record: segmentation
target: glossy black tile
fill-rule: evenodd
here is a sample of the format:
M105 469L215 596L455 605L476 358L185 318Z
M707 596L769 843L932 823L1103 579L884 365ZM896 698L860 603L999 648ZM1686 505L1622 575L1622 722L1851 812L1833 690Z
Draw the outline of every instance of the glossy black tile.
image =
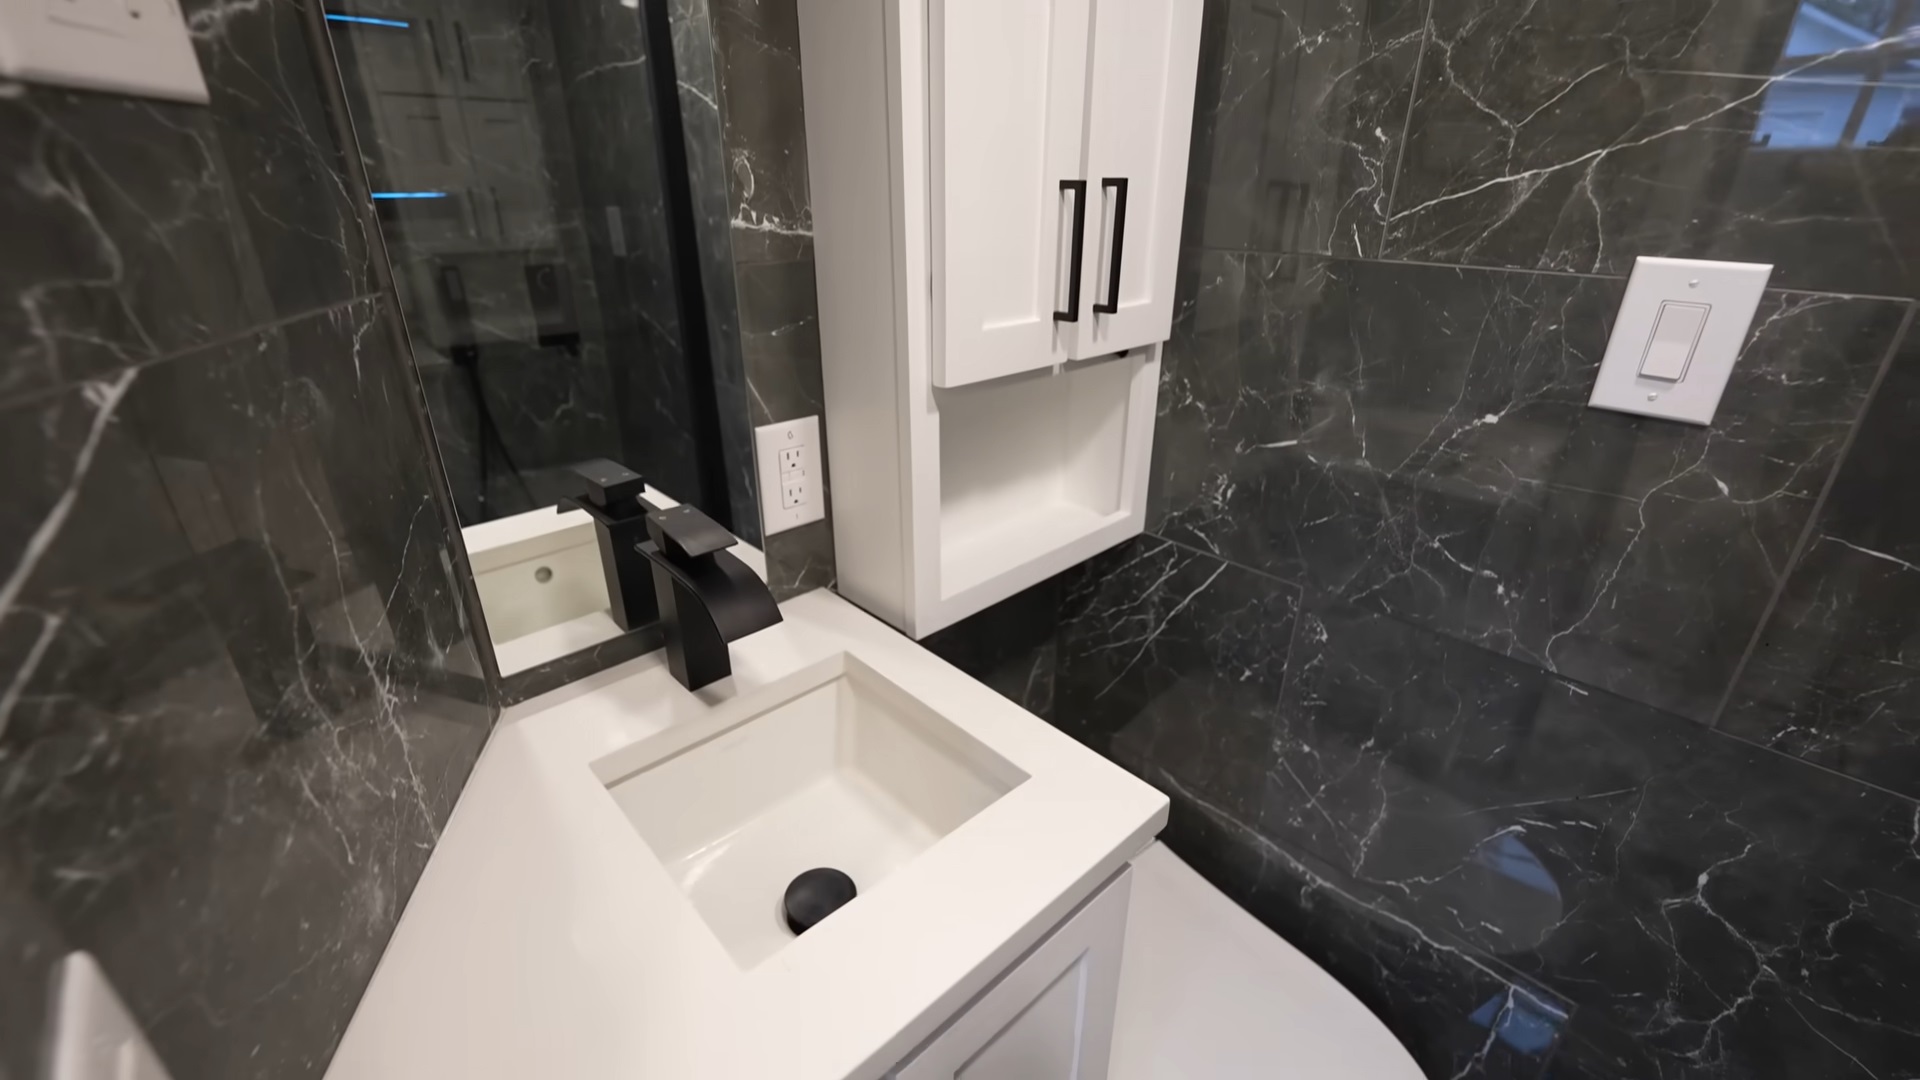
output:
M710 4L717 83L721 101L731 205L731 240L736 263L777 262L811 258L812 234L797 8L793 2L759 4L753 0L715 0Z
M186 11L212 104L202 107L23 85L0 100L0 158L12 163L0 188L0 217L8 223L9 252L31 253L0 266L0 401L93 377L369 292L371 271L363 232L339 172L340 156L317 95L317 74L298 5L286 0L248 4L189 3Z
M210 111L226 174L235 186L235 205L250 257L249 272L258 275L271 315L284 316L306 312L374 291L377 286L359 203L347 177L340 140L326 110L324 55L310 38L307 5L297 0L263 0L254 4L229 0L188 0L183 5L212 100Z
M1920 883L1914 805L1538 668L1329 597L1298 602L1289 586L1178 546L1143 537L1066 579L1055 722L1171 794L1177 806L1167 841L1226 891L1367 999L1429 1069L1451 1076L1483 1049L1508 1056L1484 1075L1539 1075L1522 1030L1561 1046L1569 1075L1728 1076L1840 1075L1852 1062L1891 1075L1920 1048L1920 1032L1902 1019L1920 971L1912 934ZM1526 1023L1475 1027L1471 1020L1505 986Z
M1628 417L1586 407L1622 286L1608 279L1324 259L1194 251L1163 377L1151 519L1164 535L1300 583L1701 719L1709 718L1766 605L1905 312L1896 302L1770 292L1714 423L1707 428ZM1673 575L1705 582L1698 591L1671 590Z
M1143 776L1169 793L1173 804L1170 824L1162 838L1216 885L1338 981L1376 1015L1428 1076L1463 1077L1472 1080L1531 1080L1557 1055L1573 1007L1559 996L1438 931L1423 928L1395 913L1384 899L1325 864L1277 843L1217 805L1190 793L1176 778L1149 765Z
M1631 3L1602 8L1568 2L1479 1L1435 6L1396 178L1384 250L1393 257L1624 274L1637 254L1721 258L1775 263L1775 284L1785 287L1905 295L1915 287L1910 249L1920 223L1913 196L1920 191L1920 160L1906 116L1915 92L1909 73L1920 39L1886 23L1890 6L1773 2L1742 5Z
M0 982L32 1011L11 1021L20 1032L37 1029L50 965L72 947L95 954L175 1076L320 1076L487 733L492 716L407 389L408 376L381 309L364 301L9 407L0 425L7 460L24 463L0 506L0 563L10 567L0 605L0 794L7 903L33 911L52 929L0 956ZM35 1041L5 1041L7 1070L32 1076Z
M1920 1031L1897 1019L1920 972L1920 952L1910 944L1920 882L1913 805L1638 705L1374 614L1335 603L1304 611L1291 663L1276 782L1268 786L1262 833L1317 854L1380 894L1413 923L1451 935L1566 997L1576 1008L1572 1030L1596 1046L1632 1045L1645 1066L1626 1075L1791 1076L1839 1074L1853 1061L1873 1071L1895 1070L1920 1048Z
M1920 482L1920 342L1909 328L1907 344L1878 391L1806 546L1719 720L1721 729L1915 798L1920 798L1920 629L1913 616L1920 608L1920 514L1909 495Z
M1054 698L1058 667L1058 638L1063 582L1056 577L1023 591L959 623L921 639L922 646L1041 718L1055 720Z
M1357 0L1215 0L1207 4L1197 90L1185 242L1217 248L1377 254L1385 224L1413 76L1425 34L1425 0L1362 3Z
M1148 762L1168 771L1199 796L1241 813L1271 757L1273 743L1265 727L1277 706L1298 595L1297 588L1164 539L1142 535L1063 575L1054 723L1089 746L1130 767Z
M718 406L720 434L719 449L737 536L755 544L762 544L751 417L751 396L741 346L738 286L734 276L732 224L733 206L713 35L712 14L707 0L670 0L668 14L691 209L689 214L704 301L709 358Z
M810 256L787 262L743 262L736 265L740 345L748 380L753 426L810 416L821 417L823 441L825 405L814 266ZM765 548L772 590L781 599L835 582L834 548L830 518L766 537ZM819 497L831 499L831 460L829 448L821 447Z
M0 215L8 224L9 252L36 252L36 257L0 260L0 342L0 394L12 397L91 378L241 330L260 315L261 304L211 114L201 109L29 87L0 101L0 157L11 164L0 190Z

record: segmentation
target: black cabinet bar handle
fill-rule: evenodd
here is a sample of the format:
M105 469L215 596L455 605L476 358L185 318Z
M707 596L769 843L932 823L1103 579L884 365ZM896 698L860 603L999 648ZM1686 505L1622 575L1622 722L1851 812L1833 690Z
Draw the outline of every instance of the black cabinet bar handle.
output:
M1119 302L1129 182L1127 178L1107 178L1102 181L1102 189L1116 188L1115 213L1109 276L1109 298L1106 304L1095 302L1093 312L1101 314L1116 314L1119 309Z
M445 74L433 21L429 19L424 22L430 50L434 64L436 78L444 78Z
M1087 182L1083 180L1061 180L1060 185L1061 192L1072 192L1075 197L1074 222L1072 232L1069 272L1069 292L1068 305L1065 311L1055 310L1054 319L1060 322L1078 322L1080 315L1080 297L1082 278L1082 260L1087 202Z

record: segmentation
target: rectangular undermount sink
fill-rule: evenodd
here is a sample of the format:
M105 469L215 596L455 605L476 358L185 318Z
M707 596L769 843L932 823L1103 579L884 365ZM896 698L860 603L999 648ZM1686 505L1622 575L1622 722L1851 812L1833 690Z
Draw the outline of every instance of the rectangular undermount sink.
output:
M740 968L753 968L794 939L782 916L783 893L795 876L819 866L843 870L864 897L896 871L1028 778L1021 770L852 655L842 654L809 669L761 709L714 723L670 730L595 762L595 770L633 826ZM858 908L857 898L833 918Z

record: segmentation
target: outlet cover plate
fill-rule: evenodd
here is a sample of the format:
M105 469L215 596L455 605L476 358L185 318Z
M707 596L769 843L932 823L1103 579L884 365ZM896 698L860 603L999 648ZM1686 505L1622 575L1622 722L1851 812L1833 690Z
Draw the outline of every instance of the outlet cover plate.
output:
M815 415L755 428L756 463L762 516L763 535L770 535L824 519L825 513L823 459L819 417ZM791 491L801 492L798 502L782 496Z
M177 0L5 0L0 3L0 78L204 104L208 103L208 93L186 20Z

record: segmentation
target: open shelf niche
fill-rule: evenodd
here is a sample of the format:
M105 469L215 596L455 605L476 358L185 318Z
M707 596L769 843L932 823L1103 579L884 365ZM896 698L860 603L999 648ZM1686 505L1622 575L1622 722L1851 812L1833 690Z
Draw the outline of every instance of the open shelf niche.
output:
M1135 511L1126 453L1133 380L1143 364L1123 358L934 392L939 433L939 602L957 609L986 606L967 602L977 590L1000 599L1057 571L1023 572L1028 567L1074 564L1138 530L1126 528Z
M867 370L857 391L828 368L828 419L834 525L840 592L919 639L1110 548L1143 530L1159 364L1158 348L953 388L937 388L918 378L905 379L902 414L890 420L876 411L892 394Z

